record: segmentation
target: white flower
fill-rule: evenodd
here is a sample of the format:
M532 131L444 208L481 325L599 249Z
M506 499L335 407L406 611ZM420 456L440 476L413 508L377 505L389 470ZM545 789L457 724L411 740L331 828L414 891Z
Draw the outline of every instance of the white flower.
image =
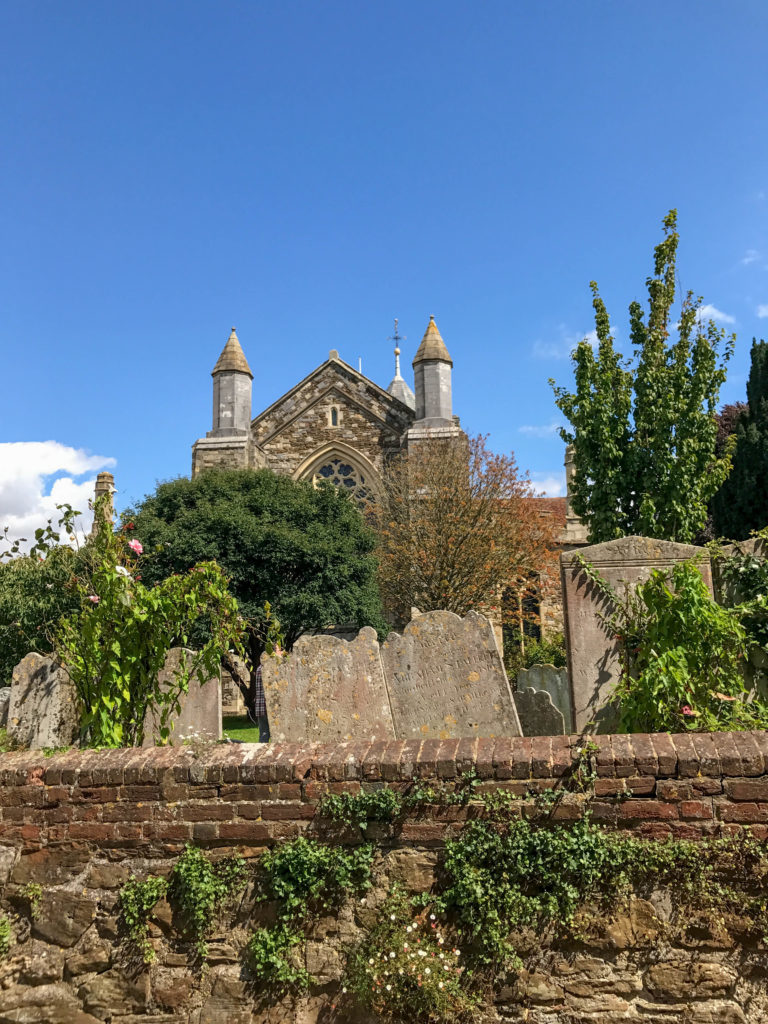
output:
M390 916L390 920L393 921L397 920L396 919L396 915L395 914L391 914Z
M438 955L439 959L441 959L441 961L444 957L444 955L441 950Z
M347 990L347 988L345 987L342 988L342 993L345 994L346 994Z
M374 959L372 958L370 958L368 962L371 966L374 962Z
M124 567L119 565L115 567L116 573L120 575L125 577L130 578L130 572Z
M418 954L420 957L424 957L427 955L425 950L418 950Z
M440 982L438 984L439 989L441 989L443 988L443 984L444 983Z
M454 955L458 957L460 954L460 952L458 948L455 948L453 951Z
M435 919L435 914L433 913L434 914L430 914L430 920L434 921L436 918Z
M398 972L399 975L403 975L404 971L401 967Z
M387 984L386 986L386 990L389 991L391 991L391 984Z
M428 967L426 967L425 970L425 974L429 974L431 973L431 969Z
M447 972L451 969L449 967L448 965L444 965L443 970Z
M394 959L396 954L392 951L389 953L389 957L390 959Z
M360 899L360 904L363 905L366 903L366 898L364 897Z
M406 927L406 932L409 933L413 930L411 925L410 927L410 925Z

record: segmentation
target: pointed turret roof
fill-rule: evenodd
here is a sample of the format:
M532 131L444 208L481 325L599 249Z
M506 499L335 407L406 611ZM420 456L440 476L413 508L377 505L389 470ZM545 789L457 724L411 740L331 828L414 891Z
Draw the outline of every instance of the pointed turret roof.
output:
M253 380L253 376L238 338L234 327L232 327L231 332L213 370L212 375L225 371L236 371L248 374Z
M401 375L400 368L400 347L394 348L395 360L395 376L387 389L388 393L402 402L412 410L415 410L415 396L405 380ZM397 336L397 321L395 321L395 328Z
M430 316L430 320L418 350L413 361L413 365L426 360L438 360L447 362L453 367L453 363L435 322L434 316Z

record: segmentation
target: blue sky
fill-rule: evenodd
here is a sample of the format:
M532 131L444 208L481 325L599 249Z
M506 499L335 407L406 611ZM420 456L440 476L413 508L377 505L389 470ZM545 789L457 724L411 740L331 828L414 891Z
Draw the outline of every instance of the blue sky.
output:
M624 344L628 302L642 297L662 217L671 206L679 208L681 285L700 294L739 338L723 400L743 399L751 337L768 336L768 61L768 6L761 0L579 1L325 0L321 3L214 0L0 2L0 168L0 345L3 379L0 446L0 520L25 522L45 508L48 485L81 500L102 458L113 460L121 504L140 497L161 480L189 472L191 443L211 426L211 369L234 323L254 373L254 413L267 406L335 349L385 387L393 375L392 319L399 316L407 368L432 313L454 359L454 408L468 432L489 432L492 448L515 451L522 467L555 494L562 476L562 445L552 431L559 420L547 379L570 382L568 350L593 327L588 282L597 279Z

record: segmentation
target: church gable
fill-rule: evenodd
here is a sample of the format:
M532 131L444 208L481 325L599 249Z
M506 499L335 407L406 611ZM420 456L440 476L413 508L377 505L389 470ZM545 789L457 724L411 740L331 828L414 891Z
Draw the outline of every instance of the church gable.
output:
M252 441L263 451L268 466L278 472L300 477L311 474L315 463L324 460L327 467L335 453L346 466L354 452L360 453L359 467L381 472L386 455L399 449L402 436L413 421L413 412L405 405L336 357L332 357L251 422Z

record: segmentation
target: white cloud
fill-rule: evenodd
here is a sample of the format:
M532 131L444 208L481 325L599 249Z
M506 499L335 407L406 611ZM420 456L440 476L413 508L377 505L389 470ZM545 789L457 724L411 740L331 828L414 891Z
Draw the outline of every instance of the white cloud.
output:
M549 497L560 497L566 495L566 490L565 473L547 475L535 474L531 474L531 483L535 491Z
M736 321L735 317L721 311L711 304L706 304L698 309L697 320L700 322L704 320L712 320L719 323L730 324L734 324Z
M761 257L759 251L754 249L748 249L743 257L740 261L741 265L746 266L758 261Z
M56 505L65 503L84 513L78 522L79 531L88 531L93 516L88 507L88 502L93 496L95 476L79 479L87 474L116 465L113 458L89 454L82 449L73 448L54 441L39 442L14 442L0 443L0 531L8 525L10 538L33 537L35 529L44 526L50 517L55 528L59 515Z
M542 438L551 437L556 435L561 426L561 423L554 421L547 425L524 425L519 428L519 432L526 434L533 437Z
M586 341L594 348L597 344L597 335L594 329L586 333L571 332L564 323L557 326L557 333L559 337L545 341L538 339L533 343L532 354L535 358L546 359L567 359L576 348L581 341Z
M756 310L756 314L758 318L764 318L768 317L768 304L759 304Z

